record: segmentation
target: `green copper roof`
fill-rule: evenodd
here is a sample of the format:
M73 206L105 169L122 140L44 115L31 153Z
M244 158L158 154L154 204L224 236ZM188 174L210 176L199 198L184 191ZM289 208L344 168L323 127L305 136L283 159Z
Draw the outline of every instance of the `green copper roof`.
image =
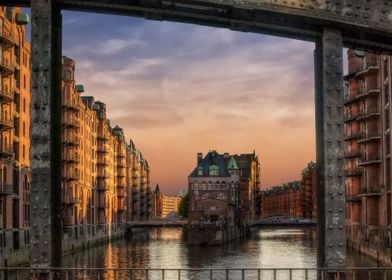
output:
M230 170L238 170L238 167L236 162L234 158L235 157L231 157L228 164L227 169Z
M16 23L20 25L25 25L29 23L30 22L28 14L24 13L19 13L17 14L16 15Z
M77 92L81 93L84 92L84 86L80 84L75 86Z
M364 51L356 50L354 52L356 56L360 57L364 57L365 56L365 52Z

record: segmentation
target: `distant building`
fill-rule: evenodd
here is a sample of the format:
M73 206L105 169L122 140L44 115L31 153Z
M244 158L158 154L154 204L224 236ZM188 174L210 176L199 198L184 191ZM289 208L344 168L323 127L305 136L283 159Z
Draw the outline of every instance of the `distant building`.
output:
M276 216L287 216L311 219L312 221L317 221L317 197L316 164L311 161L302 172L302 176L301 181L295 181L287 183L264 190L260 192L261 202L261 217L266 218Z
M317 192L316 169L316 165L314 162L310 162L307 167L302 171L301 186L301 193L302 213L302 217L310 219L317 222Z
M261 193L262 218L266 218L276 216L284 216L303 217L303 212L301 198L301 185L299 181L294 181L279 186L275 186L269 189L263 190Z
M162 198L162 218L167 218L169 214L178 214L178 209L181 199L181 197L177 196L169 196L163 195Z
M157 184L154 191L152 195L152 219L158 219L162 218L162 210L163 206L162 204L163 196L160 191L159 185Z
M123 129L118 126L112 126L110 121L107 117L107 107L105 103L95 100L93 96L80 96L84 91L84 86L75 84L75 68L76 62L70 58L64 56L62 68L62 202L64 239L63 246L64 250L71 250L80 246L86 246L87 241L101 239L124 233L127 220L147 220L151 218L152 210L150 184L150 169L148 163L132 141L127 142Z
M251 154L231 155L227 153L221 154L215 151L210 151L205 157L200 153L197 154L197 165L188 178L190 199L189 206L188 221L191 223L201 220L226 222L230 225L234 225L239 222L247 223L255 219L256 208L256 195L259 189L259 164L258 159L255 153Z

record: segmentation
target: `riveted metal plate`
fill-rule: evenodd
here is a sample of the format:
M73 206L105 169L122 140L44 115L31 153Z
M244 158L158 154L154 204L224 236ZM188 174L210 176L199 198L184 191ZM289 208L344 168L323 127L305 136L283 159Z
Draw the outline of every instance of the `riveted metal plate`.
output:
M31 104L31 116L32 120L31 133L31 203L31 265L35 268L44 268L59 264L52 261L62 254L54 244L61 243L61 235L53 235L60 225L56 224L59 213L53 210L60 207L57 197L53 196L54 191L61 186L57 178L61 178L60 163L55 161L60 153L60 146L53 148L62 135L55 135L56 127L60 127L60 121L52 117L58 97L60 92L55 90L59 84L59 78L55 75L57 66L53 63L56 59L55 48L61 52L61 45L55 44L54 15L52 1L48 0L31 0L32 32Z
M338 30L326 28L321 41L317 44L316 57L316 78L318 81L316 100L316 120L318 128L317 133L317 161L318 167L319 225L318 229L319 235L319 266L335 268L343 268L346 264L346 242L345 219L345 202L343 160L343 82L343 42L341 33Z

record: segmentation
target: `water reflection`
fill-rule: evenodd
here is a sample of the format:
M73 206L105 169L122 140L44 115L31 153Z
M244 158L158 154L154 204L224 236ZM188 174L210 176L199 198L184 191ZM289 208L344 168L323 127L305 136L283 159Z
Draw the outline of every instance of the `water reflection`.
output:
M292 229L270 229L256 230L250 239L222 246L208 247L189 246L185 243L184 230L174 228L161 228L152 230L146 234L140 235L132 240L123 240L91 249L64 257L64 267L106 267L127 268L131 267L140 268L268 268L298 268L305 267L316 268L316 238L315 229L310 228ZM255 270L251 271L229 271L224 270L211 273L214 279L226 279L226 272L230 279L241 279L244 272L244 279L258 279L260 273L261 279L274 279L274 273ZM349 266L375 266L376 264L368 259L362 258L355 254L351 254L348 261ZM180 275L181 279L210 279L211 271L197 272L188 272L184 271ZM124 272L110 272L100 276L105 279L128 279L132 276L130 271ZM306 279L305 271L293 271L291 279ZM149 272L148 279L162 279L162 270ZM165 273L165 280L178 279L178 271L169 271ZM146 271L133 271L133 279L145 279ZM289 279L290 271L276 272L277 279ZM73 279L97 279L97 275L90 277L80 275ZM316 279L315 272L310 272L307 279Z

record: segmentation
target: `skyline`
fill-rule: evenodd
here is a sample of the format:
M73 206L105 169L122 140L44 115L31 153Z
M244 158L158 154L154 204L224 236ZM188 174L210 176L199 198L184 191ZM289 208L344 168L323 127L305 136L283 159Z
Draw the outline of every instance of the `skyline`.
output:
M179 189L187 188L187 177L196 164L196 152L205 154L210 150L235 154L257 152L261 163L261 188L300 178L301 171L315 156L313 68L313 43L187 24L149 21L143 19L74 12L63 12L63 54L76 60L76 82L85 86L85 95L92 95L108 105L108 115L113 125L117 124L124 128L127 137L133 139L149 161L152 171L151 176L152 188L158 182L162 191L169 194L178 193ZM292 161L287 165L287 155L291 155Z

